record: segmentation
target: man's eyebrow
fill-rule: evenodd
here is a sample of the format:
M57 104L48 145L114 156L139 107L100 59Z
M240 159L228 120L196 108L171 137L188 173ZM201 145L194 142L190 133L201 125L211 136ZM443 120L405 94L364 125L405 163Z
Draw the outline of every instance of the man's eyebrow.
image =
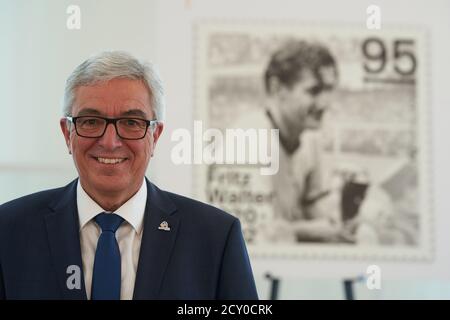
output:
M136 116L144 118L148 117L147 116L147 114L143 111L139 109L131 109L121 113L121 116ZM96 109L92 108L85 108L79 111L77 116L92 115L99 115L99 116L103 115L103 113Z
M123 116L138 116L144 118L148 117L147 116L147 114L143 111L139 109L131 109L126 111L121 114Z

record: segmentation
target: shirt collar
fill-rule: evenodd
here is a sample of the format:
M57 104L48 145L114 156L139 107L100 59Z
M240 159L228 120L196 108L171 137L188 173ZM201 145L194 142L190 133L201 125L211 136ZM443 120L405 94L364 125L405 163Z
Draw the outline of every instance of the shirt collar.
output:
M130 224L138 234L142 231L146 203L147 201L147 187L144 179L139 191L113 213L120 216ZM105 210L92 199L85 191L82 187L80 182L78 180L77 187L77 203L79 219L79 224L80 230L91 220L97 215L103 212L110 212Z

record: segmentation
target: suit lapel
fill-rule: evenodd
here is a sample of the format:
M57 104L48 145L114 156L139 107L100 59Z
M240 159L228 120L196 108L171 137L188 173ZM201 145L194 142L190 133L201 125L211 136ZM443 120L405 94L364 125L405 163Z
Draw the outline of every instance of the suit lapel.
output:
M48 239L52 260L61 290L64 299L79 299L77 300L87 299L85 288L79 234L79 226L76 199L76 192L77 180L75 180L64 189L61 198L51 205L53 211L45 216ZM67 272L69 266L75 266L76 271L80 277L81 289L69 289L67 285L67 280L71 275L75 275L74 271Z
M146 179L148 189L146 209L145 211L143 235L140 252L134 291L133 299L157 299L165 272L175 244L179 222L178 218L172 215L177 209L169 197ZM166 231L158 229L163 221L167 221L170 231Z

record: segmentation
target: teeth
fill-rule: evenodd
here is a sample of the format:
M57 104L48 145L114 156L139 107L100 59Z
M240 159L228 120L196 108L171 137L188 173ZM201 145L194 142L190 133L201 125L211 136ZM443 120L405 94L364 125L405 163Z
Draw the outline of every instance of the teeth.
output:
M98 157L96 158L99 162L107 164L115 164L120 163L124 160L126 159L122 158L113 158L115 159L107 158L102 158Z

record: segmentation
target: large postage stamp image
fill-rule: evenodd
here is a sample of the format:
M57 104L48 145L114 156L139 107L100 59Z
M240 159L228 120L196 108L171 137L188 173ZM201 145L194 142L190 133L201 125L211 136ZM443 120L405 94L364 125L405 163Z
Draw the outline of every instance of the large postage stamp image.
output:
M384 27L375 31L359 26L278 22L222 22L206 21L197 23L194 28L194 95L195 121L201 121L203 129L212 128L223 133L224 141L203 140L217 152L220 146L228 146L220 151L223 160L194 165L194 196L239 217L251 256L375 258L398 260L432 259L432 204L430 170L430 136L428 86L429 70L427 32L419 28ZM226 161L230 145L241 161ZM257 156L265 156L271 163L257 161Z

